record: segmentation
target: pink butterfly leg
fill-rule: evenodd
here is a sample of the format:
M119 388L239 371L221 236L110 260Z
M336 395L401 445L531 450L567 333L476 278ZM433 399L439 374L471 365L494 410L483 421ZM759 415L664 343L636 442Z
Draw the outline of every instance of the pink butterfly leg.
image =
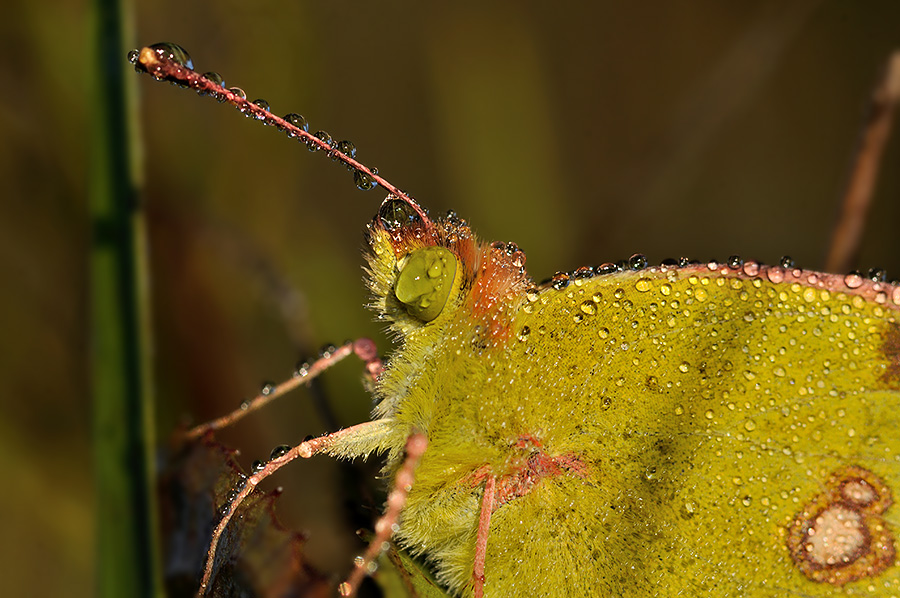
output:
M473 567L473 582L475 598L482 598L484 590L486 553L490 524L491 515L493 510L496 490L496 477L488 475L483 495L476 542L476 549Z
M356 567L346 581L339 585L339 592L341 596L353 596L356 592L364 577L374 572L374 564L377 558L387 549L390 538L396 529L400 513L405 505L410 490L414 481L414 473L419 461L427 448L427 437L421 433L414 433L407 439L405 460L395 476L393 487L387 499L385 512L375 524L375 536L370 543L363 556L356 559Z
M233 517L239 506L252 492L260 482L297 457L308 458L337 441L343 436L356 434L361 429L374 423L366 422L324 436L305 441L270 461L247 478L234 498L228 505L222 517L217 524L213 532L207 554L203 576L197 594L198 598L204 596L208 589L212 578L217 548L220 540L229 522Z
M383 370L383 365L374 342L369 339L362 338L344 344L332 351L325 351L320 358L307 367L298 368L291 379L274 386L267 386L254 398L244 402L238 409L226 415L192 428L187 434L188 439L198 438L211 431L215 431L233 424L252 412L261 408L276 398L281 396L303 384L307 383L332 366L352 354L356 355L364 362L367 376L373 382Z

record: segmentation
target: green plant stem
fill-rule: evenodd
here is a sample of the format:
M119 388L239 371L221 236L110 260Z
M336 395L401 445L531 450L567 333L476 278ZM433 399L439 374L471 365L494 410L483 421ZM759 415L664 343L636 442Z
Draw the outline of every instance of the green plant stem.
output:
M131 37L131 7L126 0L96 0L93 4L91 65L95 74L90 88L92 97L90 205L93 237L90 265L91 369L92 376L94 464L97 504L97 595L101 597L158 597L163 595L159 564L153 456L155 449L154 408L151 380L151 338L145 222L140 205L139 147L134 77L129 77L125 56Z

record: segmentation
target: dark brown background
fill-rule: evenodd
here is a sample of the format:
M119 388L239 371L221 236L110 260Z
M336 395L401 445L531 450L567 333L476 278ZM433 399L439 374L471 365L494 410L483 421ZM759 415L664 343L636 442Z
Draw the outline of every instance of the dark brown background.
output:
M160 2L137 5L137 44L174 40L189 49L199 70L218 70L229 83L268 100L276 113L301 112L315 128L356 142L361 158L437 213L453 208L486 239L515 241L527 252L530 274L540 280L558 271L644 253L654 262L669 256L723 259L733 253L770 262L790 253L803 266L820 267L871 87L889 52L900 45L900 5L893 1L685 2L560 4L545 2L450 3L384 2ZM139 81L151 236L160 436L185 417L201 420L221 413L255 391L261 381L287 377L295 361L321 344L369 334L389 346L365 309L361 272L362 232L383 194L356 191L346 170L216 103L144 78ZM59 1L52 6L21 3L8 7L0 30L2 79L0 261L7 283L1 298L5 340L0 361L0 458L9 479L0 506L10 517L0 545L2 563L16 563L9 595L33 595L35 579L47 595L90 596L94 565L87 364L87 151L92 133L86 119L90 85L84 4ZM277 480L288 489L282 504L286 519L312 531L313 553L322 567L346 569L359 546L331 484L347 485L325 457L298 464ZM301 391L226 436L251 461L279 444L326 430ZM889 148L860 266L881 266L900 276L900 142ZM359 386L359 365L347 363L327 375L326 390L341 426L365 419L370 404Z

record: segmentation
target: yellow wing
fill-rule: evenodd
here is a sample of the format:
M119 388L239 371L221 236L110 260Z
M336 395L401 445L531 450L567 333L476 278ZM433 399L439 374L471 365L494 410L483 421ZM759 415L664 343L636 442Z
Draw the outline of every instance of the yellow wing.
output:
M897 508L890 505L900 483L900 289L886 284L749 263L738 271L720 266L644 270L570 281L569 285L527 292L514 318L510 338L479 344L460 329L447 335L440 369L428 386L437 406L423 421L431 440L404 516L409 527L400 538L433 558L444 581L467 594L481 491L479 468L487 466L508 488L493 514L487 548L485 592L489 596L900 596L900 568L895 563Z

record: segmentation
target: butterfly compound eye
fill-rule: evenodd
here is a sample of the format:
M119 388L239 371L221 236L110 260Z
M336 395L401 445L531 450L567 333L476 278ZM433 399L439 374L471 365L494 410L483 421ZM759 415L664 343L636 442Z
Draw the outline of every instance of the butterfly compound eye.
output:
M382 227L388 232L392 232L402 227L414 225L423 225L422 220L420 216L412 206L408 202L395 198L384 202L379 211L378 217Z
M411 315L425 322L433 320L440 314L447 302L452 289L457 267L457 260L454 254L446 248L434 246L418 249L409 255L400 273L395 286L395 294L398 300L405 305Z

